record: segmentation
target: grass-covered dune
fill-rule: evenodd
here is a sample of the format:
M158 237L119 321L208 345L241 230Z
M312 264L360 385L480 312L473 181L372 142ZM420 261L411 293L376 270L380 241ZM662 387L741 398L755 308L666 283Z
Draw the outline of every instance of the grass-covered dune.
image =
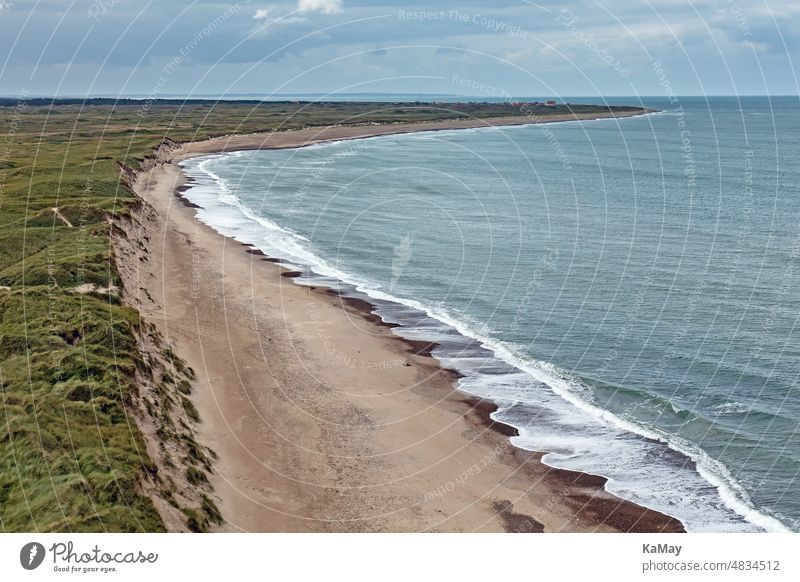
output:
M188 141L229 134L291 129L315 125L378 123L519 115L519 108L509 104L440 105L345 103L230 103L90 100L61 103L4 99L0 107L0 531L161 531L167 529L205 530L220 519L206 482L214 454L195 443L191 424L199 420L190 399L192 373L124 301L125 294L116 267L110 235L138 203L119 168L136 168L163 140ZM537 108L536 115L564 114L567 107ZM575 107L576 112L593 112L601 108Z

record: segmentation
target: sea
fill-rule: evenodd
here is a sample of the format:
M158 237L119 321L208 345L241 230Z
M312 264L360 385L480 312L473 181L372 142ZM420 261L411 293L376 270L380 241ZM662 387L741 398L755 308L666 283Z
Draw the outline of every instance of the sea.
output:
M189 159L182 166L195 183L184 195L199 206L198 218L223 234L256 247L305 273L297 284L329 286L348 296L367 298L398 335L438 342L433 354L444 366L461 372L458 390L496 402L495 419L516 428L515 447L543 452L546 465L606 476L608 492L678 518L690 532L800 531L800 103L797 97L670 97L608 100L615 104L643 105L657 112L632 118L427 132L325 143L299 149L237 152Z

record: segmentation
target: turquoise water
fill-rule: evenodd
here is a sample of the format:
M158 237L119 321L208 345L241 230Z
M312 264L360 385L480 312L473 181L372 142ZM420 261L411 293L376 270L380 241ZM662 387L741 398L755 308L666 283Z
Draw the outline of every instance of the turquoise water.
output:
M222 232L308 269L313 278L351 294L369 294L383 318L405 324L397 333L441 341L436 357L465 374L460 389L493 399L501 406L495 417L518 428L517 446L546 452L547 464L608 476L608 490L681 519L690 531L800 530L800 388L800 332L796 325L800 307L800 109L797 98L682 98L675 103L653 98L644 103L663 112L630 119L425 133L324 144L296 150L245 152L186 161L185 169L198 183L186 195L202 207L199 217Z

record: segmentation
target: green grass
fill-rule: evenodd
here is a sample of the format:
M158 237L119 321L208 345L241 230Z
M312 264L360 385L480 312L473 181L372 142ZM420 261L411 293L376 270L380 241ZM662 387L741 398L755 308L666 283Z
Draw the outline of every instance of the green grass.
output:
M164 524L143 487L144 479L159 480L157 468L147 454L141 434L131 414L135 371L146 372L152 364L139 353L137 334L141 329L138 314L105 289L121 286L110 246L108 217L127 214L137 202L120 176L120 164L134 169L166 138L182 142L222 135L348 123L389 123L463 117L493 117L520 113L513 106L468 104L448 106L352 103L303 104L153 103L145 110L140 103L109 104L103 101L53 105L40 101L25 103L0 100L0 468L0 531L163 531ZM148 404L150 415L160 420L159 433L164 438L179 438L187 459L186 479L193 485L204 486L211 461L190 436L190 430L165 420L163 408L179 403L191 423L200 418L189 398L193 373L166 347L161 356L173 366L158 380L160 405ZM189 530L204 531L222 518L205 493L199 508L181 507ZM165 500L177 507L172 483L157 482ZM538 115L565 113L563 107L537 110ZM96 291L78 294L76 287L92 283ZM574 107L575 112L594 111L598 108ZM56 207L71 227L51 209Z

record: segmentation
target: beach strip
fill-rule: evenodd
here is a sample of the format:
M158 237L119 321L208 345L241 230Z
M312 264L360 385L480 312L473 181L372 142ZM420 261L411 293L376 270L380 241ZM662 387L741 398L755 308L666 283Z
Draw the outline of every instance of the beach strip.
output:
M299 147L322 142L403 133L574 120L576 116L527 117L387 125L338 126L228 137L163 147L144 165L133 187L143 204L121 226L127 237L114 243L127 300L155 325L197 374L192 399L202 419L197 438L216 453L212 483L227 531L499 531L517 532L598 531L683 531L676 519L617 498L605 491L600 477L549 468L540 462L541 454L515 449L508 440L514 429L490 420L494 405L457 391L455 374L440 367L428 348L399 339L373 315L367 302L345 300L329 290L296 286L282 266L260 252L222 236L196 219L196 209L177 195L188 185L177 164L188 157L237 150Z

